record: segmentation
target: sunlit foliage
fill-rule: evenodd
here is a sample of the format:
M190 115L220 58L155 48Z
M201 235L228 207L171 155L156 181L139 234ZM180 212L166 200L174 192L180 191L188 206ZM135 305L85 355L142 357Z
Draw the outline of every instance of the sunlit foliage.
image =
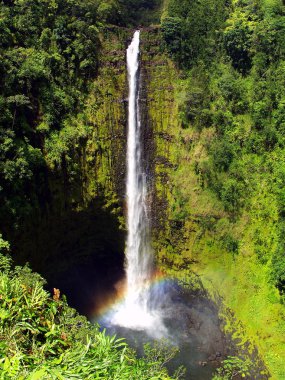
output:
M54 289L53 298L43 289L44 281L39 275L34 273L27 267L17 267L12 269L10 257L0 254L0 334L1 338L0 347L0 371L3 379L27 379L31 380L42 379L121 379L146 379L166 380L170 378L162 364L173 355L160 347L153 348L149 346L145 348L146 356L142 359L137 358L133 350L127 346L124 340L108 336L96 326L87 321L85 317L79 316L74 309L68 307L64 297L61 297L59 289ZM1 242L1 247L5 244Z

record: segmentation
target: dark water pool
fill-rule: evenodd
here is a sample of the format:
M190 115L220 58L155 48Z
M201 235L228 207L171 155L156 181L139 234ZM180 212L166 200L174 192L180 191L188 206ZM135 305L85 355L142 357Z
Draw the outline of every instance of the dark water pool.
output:
M206 380L211 379L215 370L228 353L228 342L220 327L221 321L219 320L217 308L201 291L196 292L182 288L172 281L167 281L152 290L153 294L151 307L160 315L161 322L166 332L163 341L171 347L176 347L180 350L176 355L167 365L170 373L173 373L179 366L183 365L186 369L185 379ZM107 330L108 334L117 334L118 337L124 337L129 344L136 349L139 355L143 355L143 347L145 343L155 343L157 340L153 335L152 331L135 330L120 326L115 325L110 322L112 313L109 313L99 320L100 325ZM156 328L160 329L160 325Z

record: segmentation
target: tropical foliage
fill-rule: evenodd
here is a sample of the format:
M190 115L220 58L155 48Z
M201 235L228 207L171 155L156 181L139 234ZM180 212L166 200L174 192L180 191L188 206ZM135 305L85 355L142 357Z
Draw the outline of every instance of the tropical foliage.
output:
M180 70L180 77L176 82L177 100L182 128L175 130L176 143L179 147L179 154L172 152L171 163L179 168L169 174L172 186L169 197L171 205L168 217L173 223L168 228L170 236L163 236L162 263L164 258L171 263L170 273L177 266L176 276L182 276L184 262L190 263L185 270L185 274L190 267L203 277L213 295L218 291L223 298L226 306L231 308L238 319L242 321L249 336L256 342L273 378L283 379L285 375L283 338L285 330L284 315L285 268L284 233L284 153L285 143L283 127L284 99L284 29L284 2L267 0L248 1L212 2L183 2L170 0L162 22L162 30L168 54L175 59ZM179 248L168 243L173 236L181 236ZM193 15L189 13L194 7L199 8ZM198 31L195 24L205 25ZM194 54L190 54L192 46L196 46ZM203 46L199 47L199 41L203 39ZM180 212L179 205L183 205L183 213Z
M202 135L208 133L209 137L203 144L207 152L207 157L195 159L195 170L203 186L211 189L222 203L231 222L240 218L244 211L252 207L252 195L260 193L261 181L272 198L270 205L264 205L264 209L270 208L269 213L277 213L278 222L275 227L275 243L266 242L264 236L256 237L256 252L258 259L264 264L270 262L273 280L282 294L285 290L284 275L284 245L283 241L284 219L284 185L283 180L284 164L283 160L285 143L283 127L284 85L284 62L285 48L283 36L285 32L284 14L285 10L282 3L266 1L222 3L218 2L184 3L173 0L169 2L168 15L162 22L162 29L167 49L182 67L190 69L183 84L185 89L184 98L180 105L183 129L193 128ZM210 11L211 3L216 12ZM201 28L197 31L196 24Z
M162 363L171 358L172 354L159 347L155 349L146 346L146 357L138 359L134 351L121 339L107 335L96 326L87 321L85 317L79 316L75 310L68 307L64 297L61 297L59 289L54 289L53 298L43 289L44 281L38 274L32 272L27 266L12 268L9 256L1 254L0 259L0 367L1 379L27 379L31 380L42 379L126 379L142 379L165 380L170 379Z
M70 147L76 147L86 139L88 130L88 123L83 112L84 100L89 92L92 81L97 75L104 29L111 25L132 25L141 8L152 8L156 4L147 1L87 0L83 1L71 0L14 0L0 2L0 142L1 146L0 153L0 225L8 224L17 227L21 220L42 207L45 199L49 198L47 171L51 168L58 169L66 176L78 174L76 164L70 162Z

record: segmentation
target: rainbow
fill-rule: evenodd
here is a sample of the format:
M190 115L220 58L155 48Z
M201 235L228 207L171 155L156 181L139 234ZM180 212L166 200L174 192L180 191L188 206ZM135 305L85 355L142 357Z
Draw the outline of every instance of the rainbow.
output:
M115 285L115 291L111 294L104 297L104 300L95 304L93 312L91 313L94 317L94 321L108 321L112 320L112 316L117 312L124 303L126 299L127 290L126 287L126 278ZM141 286L142 291L146 290L154 291L155 294L159 294L159 292L162 292L166 285L170 282L170 278L166 276L162 271L156 270L150 279Z

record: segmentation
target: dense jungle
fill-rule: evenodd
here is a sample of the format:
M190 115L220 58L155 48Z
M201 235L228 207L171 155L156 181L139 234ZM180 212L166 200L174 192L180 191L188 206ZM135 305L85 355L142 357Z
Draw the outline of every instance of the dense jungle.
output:
M149 180L148 202L151 212L152 244L157 268L161 275L175 280L184 288L203 295L216 307L223 333L234 347L215 361L215 368L209 379L285 379L285 17L285 3L276 0L0 0L0 341L0 379L119 379L150 380L183 379L183 369L169 370L165 365L175 357L177 349L164 343L145 344L143 355L139 355L123 338L108 335L92 318L114 300L118 283L124 278L124 256L126 229L125 183L128 88L126 66L126 49L136 28L141 30L140 68L144 158Z

